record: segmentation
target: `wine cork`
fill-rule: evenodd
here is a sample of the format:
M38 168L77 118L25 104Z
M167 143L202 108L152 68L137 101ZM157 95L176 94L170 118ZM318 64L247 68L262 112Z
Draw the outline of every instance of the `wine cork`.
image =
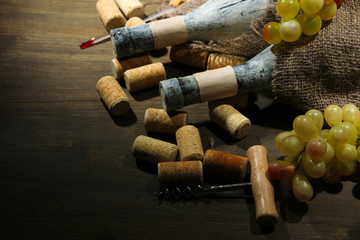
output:
M227 104L223 104L213 108L209 110L210 119L227 132L235 139L240 139L246 136L250 130L251 124L250 120L233 107Z
M208 54L209 56L209 52L192 48L184 44L180 45L176 45L171 47L170 54L170 59L174 62L182 64L189 66L198 68L202 69L206 69Z
M250 178L252 185L252 190L255 202L256 214L256 220L260 225L269 226L276 224L278 221L279 216L275 205L274 194L274 190L270 179L267 175L268 164L268 160L267 156L268 152L264 146L256 145L251 147L247 150L247 154L248 160L250 164L251 170Z
M205 153L205 155L203 159L203 163L204 173L209 176L219 177L239 181L243 181L245 178L246 171L248 160L246 157L236 155L228 153L212 150L208 149Z
M181 161L185 161L198 160L202 161L204 154L202 143L200 136L199 130L194 126L190 125L187 125L180 128L176 131L176 138L177 144L179 148L180 158Z
M201 161L190 161L182 162L176 161L178 162L164 162L158 163L158 176L159 184L161 188L168 188L179 187L192 186L201 185L203 182L203 166Z
M128 19L129 19L133 17L140 17L140 18L144 16L144 7L142 3L138 0L115 0L115 1L121 10Z
M126 22L125 27L127 28L140 25L147 23L145 21L138 17L133 17L131 18Z
M128 91L132 92L144 89L158 85L161 80L165 80L166 78L166 72L164 67L162 63L158 62L156 63L150 64L125 71L124 76L125 83L128 90Z
M100 96L109 110L110 114L114 116L120 116L125 114L130 110L130 106L128 97L127 96L120 85L114 77L110 76L105 76L99 80L96 86L96 88Z
M98 0L96 4L96 8L103 23L105 27L108 31L112 29L117 28L124 26L126 19L124 15L123 15L114 1L115 0Z
M119 60L115 58L111 60L111 68L114 76L118 79L122 79L124 76L124 72L128 70L150 64L152 63L152 59L150 55L148 54L142 54L130 58Z
M243 93L245 94L240 94L236 96L232 97L226 98L221 99L208 102L208 105L209 109L212 109L219 105L226 104L230 105L237 109L243 109L247 107L248 103L248 93Z
M188 119L188 113L184 112L177 111L169 113L164 110L165 109L148 108L145 112L144 123L145 128L147 131L165 133L174 133L181 127L185 125L187 125Z
M233 55L216 53L210 53L207 59L207 68L208 70L212 69L216 69L228 66L234 66L242 64L246 62L247 60L245 57Z
M177 145L160 140L146 136L140 135L134 141L132 147L132 153L135 158L152 163L166 162L175 161L178 153L178 149Z

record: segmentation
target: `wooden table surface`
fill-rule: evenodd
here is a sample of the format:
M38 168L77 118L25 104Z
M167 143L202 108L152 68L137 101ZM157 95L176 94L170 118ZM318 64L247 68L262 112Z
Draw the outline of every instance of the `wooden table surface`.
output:
M161 101L156 87L130 95L131 112L123 117L111 118L94 87L101 77L112 74L110 66L112 55L110 43L83 50L79 50L79 43L105 32L95 7L96 1L42 0L27 1L23 0L1 1L0 14L0 216L0 240L38 239L95 239L102 240L125 239L330 239L360 239L360 171L350 178L345 178L338 184L331 186L314 180L314 187L317 193L310 203L301 203L295 200L282 182L274 182L276 205L280 216L279 223L273 228L261 228L256 224L254 203L252 199L238 196L208 198L186 201L160 201L153 195L158 189L156 167L135 159L130 151L133 140L139 135L147 135L174 142L175 137L148 133L144 129L144 111L150 107L161 108ZM209 120L208 111L206 103L190 106L183 109L189 113L189 123L199 128L205 151L209 146L209 138L214 138L216 150L245 156L248 147L260 143L269 149L269 161L283 157L282 153L276 149L273 143L274 137L281 131L290 130L293 118L301 113L284 105L275 103L268 94L251 94L249 106L241 112L251 120L252 127L247 137L235 141ZM154 61L164 62L169 78L187 75L198 70L171 63L166 53L154 55Z

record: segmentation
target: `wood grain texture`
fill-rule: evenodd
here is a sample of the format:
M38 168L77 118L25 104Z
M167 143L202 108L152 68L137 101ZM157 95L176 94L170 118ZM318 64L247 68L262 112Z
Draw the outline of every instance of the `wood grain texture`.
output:
M161 202L152 194L159 189L155 168L135 159L131 154L131 143L139 134L147 135L175 143L175 137L171 135L147 133L144 128L144 112L148 107L161 108L159 93L156 87L130 95L131 112L120 118L111 117L96 91L96 83L102 76L111 75L110 61L113 57L109 43L84 50L79 50L79 44L91 37L103 34L105 30L95 8L96 1L42 0L27 1L23 0L0 1L0 191L0 239L8 240L37 239L93 239L102 240L125 239L297 239L357 239L360 234L360 171L331 188L320 181L313 181L318 194L307 204L297 202L281 183L275 182L275 198L280 217L279 222L273 229L262 229L256 224L254 202L250 199L229 197L225 198L205 198L191 201ZM285 106L274 103L268 95L258 94L256 100L252 94L247 108L241 112L252 121L252 128L247 137L235 141L209 120L207 103L182 108L189 113L189 124L195 125L199 130L205 150L209 148L209 138L213 137L216 150L244 156L250 146L261 144L268 148L270 160L279 158L283 155L275 148L273 141L276 134L282 131L291 129L291 120L300 113ZM156 52L154 59L164 63L169 78L184 76L194 73L195 69L176 64L170 63L168 56Z

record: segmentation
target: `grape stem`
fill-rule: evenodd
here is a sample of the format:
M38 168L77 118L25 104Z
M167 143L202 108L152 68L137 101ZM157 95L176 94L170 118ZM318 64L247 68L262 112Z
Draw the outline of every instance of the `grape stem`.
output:
M295 167L295 170L298 170L302 159L303 153L306 151L302 151L299 156Z

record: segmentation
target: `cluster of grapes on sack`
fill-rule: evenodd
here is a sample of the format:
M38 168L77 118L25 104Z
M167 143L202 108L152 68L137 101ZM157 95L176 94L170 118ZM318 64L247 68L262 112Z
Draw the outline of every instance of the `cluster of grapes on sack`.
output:
M278 0L276 6L277 13L281 18L281 22L270 22L264 26L262 33L263 39L270 44L278 44L283 40L287 42L293 42L299 39L302 33L310 36L319 32L322 26L322 21L327 21L332 19L335 15L339 6L343 0Z
M302 202L306 202L312 199L313 195L313 188L309 180L311 178L321 178L326 184L334 184L340 181L343 176L351 176L356 170L357 166L357 162L360 162L360 110L353 104L347 104L341 108L339 105L328 105L323 113L315 109L311 109L304 114L296 117L293 122L293 130L279 133L275 138L275 146L285 154L284 160L277 160L269 163L268 172L270 178L277 180L285 179L287 185L292 191L296 199Z

